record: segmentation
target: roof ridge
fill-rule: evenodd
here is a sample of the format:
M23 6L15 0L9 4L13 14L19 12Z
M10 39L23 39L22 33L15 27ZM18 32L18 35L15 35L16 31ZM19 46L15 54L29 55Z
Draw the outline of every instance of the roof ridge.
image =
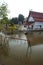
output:
M30 11L31 14L31 12L34 13L43 14L42 12Z

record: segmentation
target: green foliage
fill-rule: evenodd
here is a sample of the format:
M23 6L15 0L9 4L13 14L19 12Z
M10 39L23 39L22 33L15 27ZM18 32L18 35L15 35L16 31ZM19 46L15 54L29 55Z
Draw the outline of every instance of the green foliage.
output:
M1 23L5 24L9 23L9 19L6 17L2 19L1 22Z
M11 25L13 22L14 24L18 24L18 18L16 16L14 19L13 17L10 21Z
M0 25L0 30L4 29L3 28L3 25L1 23Z
M24 20L24 16L21 14L19 14L19 16L11 19L10 22L11 23L17 24L21 22L22 24Z
M8 12L7 8L7 4L6 3L2 3L2 5L0 5L0 18L2 18L2 19L6 17Z
M24 20L24 16L21 14L19 14L18 19L19 23L21 20L22 24Z
M11 25L7 28L10 30L15 30L19 28L20 27L16 24L12 25Z
M8 22L9 21L7 15L8 17L8 14L7 3L2 3L0 6L0 17L1 23L3 23L7 24Z

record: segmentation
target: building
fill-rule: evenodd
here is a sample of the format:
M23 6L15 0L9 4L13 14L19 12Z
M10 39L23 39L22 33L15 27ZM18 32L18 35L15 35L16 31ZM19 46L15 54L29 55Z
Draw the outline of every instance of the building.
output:
M26 26L27 24L28 28L34 29L38 30L36 29L43 29L43 13L36 12L32 11L31 12L30 10L29 15L25 24Z

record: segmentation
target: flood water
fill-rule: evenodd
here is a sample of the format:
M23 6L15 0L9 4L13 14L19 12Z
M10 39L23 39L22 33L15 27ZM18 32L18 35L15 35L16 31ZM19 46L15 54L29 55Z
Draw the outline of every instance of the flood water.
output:
M43 41L41 45L41 43L37 45L32 46L28 48L27 38L26 38L25 34L21 33L23 34L14 34L13 36L18 39L10 39L9 37L9 43L8 44L4 44L2 45L4 46L0 45L0 64L9 65L43 65Z

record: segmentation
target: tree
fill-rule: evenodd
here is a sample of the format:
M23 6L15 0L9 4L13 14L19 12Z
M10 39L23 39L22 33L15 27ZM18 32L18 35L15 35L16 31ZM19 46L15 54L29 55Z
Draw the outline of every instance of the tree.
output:
M2 19L6 17L7 17L8 13L7 4L6 3L2 3L2 5L0 5L0 18Z
M21 14L19 14L19 16L11 19L10 21L11 25L13 22L14 24L23 23L24 19L24 16Z
M8 20L9 22L7 15L8 17L8 14L7 3L2 3L0 6L0 22L6 24L6 28L7 30L7 26Z
M18 18L16 17L14 18L12 18L10 22L11 23L18 24Z
M24 16L21 14L19 14L18 19L18 21L23 23L24 19Z
M9 21L8 17L3 17L5 18L1 19L1 23L6 24L10 23L9 22Z

